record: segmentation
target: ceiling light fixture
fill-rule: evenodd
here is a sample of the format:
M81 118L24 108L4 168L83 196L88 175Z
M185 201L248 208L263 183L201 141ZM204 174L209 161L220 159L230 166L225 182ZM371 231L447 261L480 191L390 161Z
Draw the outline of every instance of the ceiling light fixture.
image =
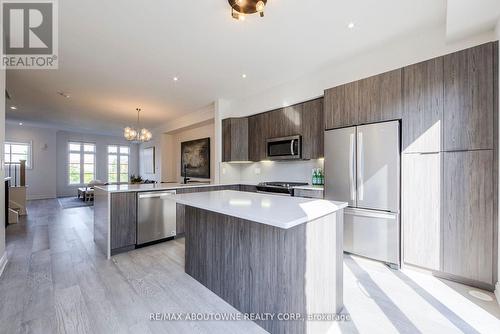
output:
M242 74L242 78L244 79L248 77L247 76L246 74Z
M136 128L130 127L126 127L124 130L124 136L126 140L138 143L151 141L150 140L152 139L152 134L148 129L144 128L140 129L140 117L139 115L141 111L141 108L136 108L137 114L137 126Z
M19 125L22 126L24 124L21 122L19 122Z
M264 11L268 0L228 0L229 3L232 9L231 14L234 19L240 20L244 20L246 15L252 14L259 13L260 17L264 17Z
M64 97L65 98L70 98L71 96L69 94L62 91L58 91L57 94Z
M350 29L353 29L355 26L354 22L350 22L347 27Z
M10 109L13 110L17 110L17 107L15 106L11 106Z
M173 80L173 81L177 81L180 79L178 77L174 77Z

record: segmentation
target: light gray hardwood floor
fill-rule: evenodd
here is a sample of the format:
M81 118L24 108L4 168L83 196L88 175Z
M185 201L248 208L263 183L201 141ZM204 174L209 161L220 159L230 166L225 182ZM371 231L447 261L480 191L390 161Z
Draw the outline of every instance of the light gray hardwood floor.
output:
M20 223L7 228L8 265L0 279L0 333L264 333L262 329L252 322L153 322L148 319L151 312L222 312L233 313L237 311L184 272L184 244L182 239L140 249L106 260L94 244L92 234L92 207L61 210L56 199L29 202L29 216ZM500 333L500 309L491 293L436 278L411 270L394 271L376 262L345 255L344 268L344 292L345 312L350 314L352 321L335 324L330 333Z

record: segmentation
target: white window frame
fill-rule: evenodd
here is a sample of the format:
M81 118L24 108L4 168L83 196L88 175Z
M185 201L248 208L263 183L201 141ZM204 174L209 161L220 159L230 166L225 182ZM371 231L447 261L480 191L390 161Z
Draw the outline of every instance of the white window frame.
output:
M4 143L4 158L7 153L5 149L5 146L10 145L26 145L28 146L28 150L26 164L26 169L33 169L33 156L32 141L26 140L28 141L18 140L6 140ZM10 162L12 157L12 151L10 148L9 153L9 160L4 161L6 164Z
M107 161L106 159L107 167L106 169L107 173L107 182L111 184L122 184L129 183L130 179L130 159L131 147L127 145L111 144L107 146ZM110 176L109 169L109 157L111 156L116 156L117 158L117 182L111 182L110 178L108 177ZM128 157L127 180L121 180L120 173L121 166L120 159L121 156L126 156ZM128 148L128 154L124 154L120 153L120 148L124 147L123 148ZM109 150L110 147L116 147L117 149L117 153L110 153Z
M90 154L94 155L93 171L94 179L96 179L96 144L91 142L86 142L69 140L67 144L67 184L70 186L81 186L87 184L85 183L84 158L85 154ZM80 183L71 183L70 178L70 154L80 154ZM70 147L72 144L76 145L80 145L80 150L76 151L77 150L71 150ZM92 151L85 151L85 145L92 145L95 149Z

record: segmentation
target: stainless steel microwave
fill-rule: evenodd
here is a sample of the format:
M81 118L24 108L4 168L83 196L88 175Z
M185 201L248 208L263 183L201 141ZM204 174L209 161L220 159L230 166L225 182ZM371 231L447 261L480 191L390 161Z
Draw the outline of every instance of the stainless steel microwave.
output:
M267 158L271 160L286 160L301 159L301 135L292 136L277 138L267 139Z

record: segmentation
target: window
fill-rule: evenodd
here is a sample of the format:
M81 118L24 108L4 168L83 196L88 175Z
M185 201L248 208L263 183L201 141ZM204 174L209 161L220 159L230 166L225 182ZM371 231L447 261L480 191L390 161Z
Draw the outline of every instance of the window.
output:
M5 141L5 163L18 163L22 160L26 160L26 168L32 168L32 142L13 142Z
M126 146L108 146L108 183L128 183L129 179L129 160L130 148Z
M95 179L95 144L90 143L70 142L68 143L69 149L69 157L68 161L69 169L69 184L72 185L86 184Z

